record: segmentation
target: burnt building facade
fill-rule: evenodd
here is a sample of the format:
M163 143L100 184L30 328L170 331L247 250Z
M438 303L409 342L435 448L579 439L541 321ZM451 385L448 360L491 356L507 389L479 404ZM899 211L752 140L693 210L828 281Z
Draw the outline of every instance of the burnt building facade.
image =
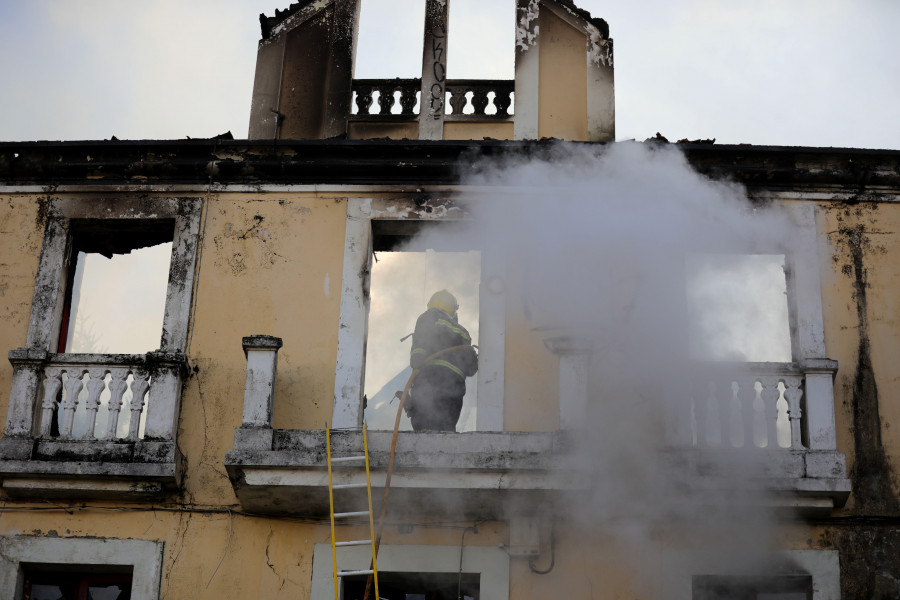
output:
M407 379L389 362L383 386L369 387L383 353L408 358L408 346L375 342L377 301L386 299L389 314L417 312L439 280L429 269L402 289L376 278L391 260L472 261L455 281L473 280L466 313L481 354L469 414L457 433L399 431L378 566L385 598L443 596L519 600L551 596L610 598L896 598L900 592L900 494L894 477L900 446L892 432L896 364L900 151L614 142L613 47L608 25L565 0L518 0L514 81L446 80L448 0L427 1L422 77L408 80L354 80L357 1L300 2L263 19L248 140L0 142L0 293L4 299L0 333L10 360L0 368L6 423L0 443L0 594L13 598L88 588L132 598L334 597L325 425L335 429L332 454L358 454L366 421L376 513L381 507L397 405L377 395L401 390ZM784 313L781 351L693 353L690 293L678 289L695 255L773 256ZM81 304L93 285L120 306L137 305L143 293L118 279L88 280L89 256L125 256L163 243L169 264L157 286L163 299L152 345L136 353L74 343ZM737 335L736 349L765 327L761 315L726 312L732 322L703 329L706 341ZM372 554L363 546L337 549L338 569L364 570ZM741 299L762 308L763 285L737 278ZM366 537L367 522L352 519L337 527L342 537ZM360 580L347 577L336 592L345 599L361 597ZM649 199L641 179L663 182ZM621 183L593 195L605 179ZM588 273L573 285L566 272ZM101 310L95 329L110 328ZM403 321L389 335L410 333Z

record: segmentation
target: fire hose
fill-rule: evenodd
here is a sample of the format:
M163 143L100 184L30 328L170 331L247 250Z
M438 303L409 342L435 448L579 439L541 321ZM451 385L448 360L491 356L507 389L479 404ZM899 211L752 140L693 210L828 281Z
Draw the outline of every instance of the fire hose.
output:
M383 532L391 481L400 424L404 405L413 381L419 373L420 368L416 368L412 372L401 395L398 407L392 439L384 489L384 493L374 545L374 556L369 568L373 569L374 560L377 556ZM458 349L470 347L466 344L450 347L436 352L429 356L423 361L423 365L444 354ZM371 573L367 579L363 600L368 600L374 577Z

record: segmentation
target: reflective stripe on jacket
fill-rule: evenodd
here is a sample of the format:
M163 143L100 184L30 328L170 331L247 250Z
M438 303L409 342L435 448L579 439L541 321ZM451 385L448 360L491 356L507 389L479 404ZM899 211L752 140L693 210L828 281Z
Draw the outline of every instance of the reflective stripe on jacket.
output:
M445 367L463 379L477 371L477 361L468 331L451 316L437 308L430 308L418 318L413 336L410 363L412 368L421 368L425 366ZM457 346L470 346L461 350L446 353L424 363L424 359L442 350Z

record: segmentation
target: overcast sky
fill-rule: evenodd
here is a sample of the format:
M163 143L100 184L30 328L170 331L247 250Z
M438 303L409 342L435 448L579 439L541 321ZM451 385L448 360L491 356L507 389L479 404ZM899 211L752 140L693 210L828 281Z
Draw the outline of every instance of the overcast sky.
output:
M900 35L900 3L896 0L678 0L575 0L579 5L608 20L615 43L617 137L643 139L659 131L670 139L716 138L719 143L900 148ZM212 136L230 130L237 138L246 137L259 28L258 13L287 7L289 0L0 0L0 140L70 139L171 139ZM451 0L450 77L512 77L513 0ZM421 0L363 0L363 15L356 70L359 77L415 76L420 49L414 45L421 29ZM412 37L401 34L418 28Z

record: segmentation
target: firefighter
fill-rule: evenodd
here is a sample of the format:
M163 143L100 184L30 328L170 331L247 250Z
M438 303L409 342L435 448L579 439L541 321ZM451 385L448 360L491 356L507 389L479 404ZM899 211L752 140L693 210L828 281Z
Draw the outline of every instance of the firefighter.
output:
M455 297L445 289L433 294L427 305L427 309L417 320L413 335L410 364L413 369L419 369L419 373L413 381L405 407L414 430L455 431L460 414L466 389L465 380L477 372L477 355L468 332L457 320L458 303ZM425 360L438 351L461 346L431 359Z

